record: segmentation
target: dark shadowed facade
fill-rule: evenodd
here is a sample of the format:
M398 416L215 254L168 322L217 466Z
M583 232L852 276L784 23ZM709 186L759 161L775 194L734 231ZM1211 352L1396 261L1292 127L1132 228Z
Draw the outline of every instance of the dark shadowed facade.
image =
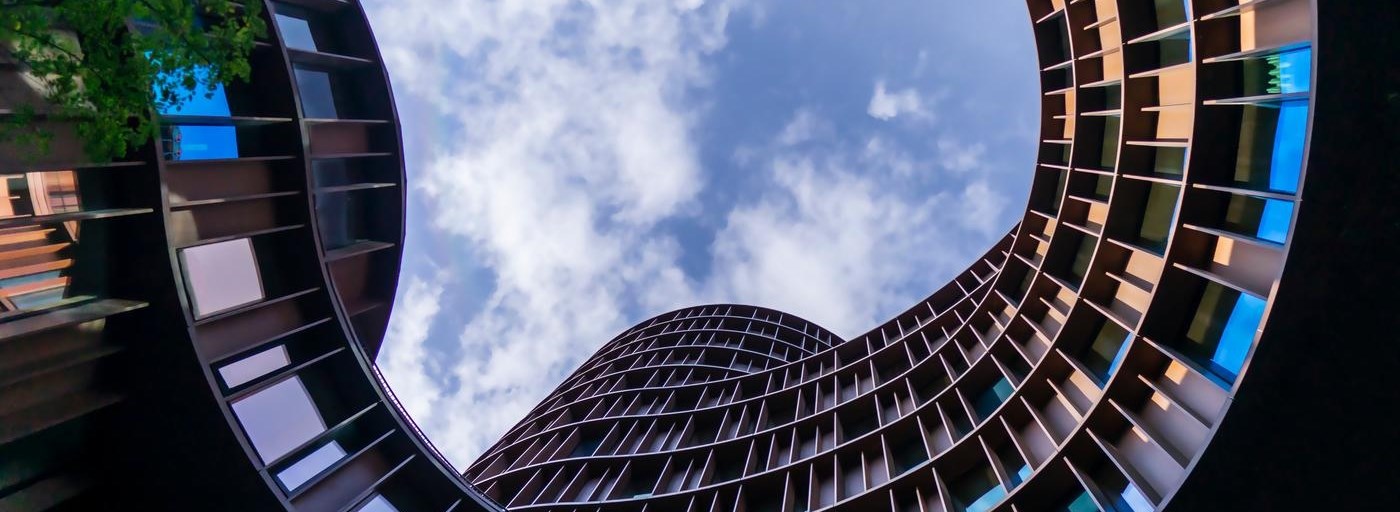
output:
M1384 509L1397 503L1395 387L1378 382L1398 369L1395 304L1400 85L1389 27L1400 26L1394 3L1319 0L1028 0L1043 92L1039 156L1024 217L1009 233L945 286L891 320L849 341L794 315L746 305L698 306L656 316L608 342L460 476L405 415L373 364L388 322L402 254L405 185L399 124L385 71L359 2L348 0L266 1L270 36L252 52L252 84L225 84L214 98L161 114L162 137L117 163L85 165L70 130L60 123L52 159L20 164L17 148L0 148L9 199L0 202L0 510L611 511L1066 511ZM37 96L14 65L0 65L0 116Z

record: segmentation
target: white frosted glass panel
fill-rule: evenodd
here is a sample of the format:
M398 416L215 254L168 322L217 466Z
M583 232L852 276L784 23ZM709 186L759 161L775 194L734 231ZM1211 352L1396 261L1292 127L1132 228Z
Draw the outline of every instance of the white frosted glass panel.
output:
M285 345L280 345L248 357L223 367L219 371L227 387L232 388L251 381L289 364L289 357Z
M346 452L336 441L332 441L313 451L298 461L277 474L278 478L288 490L294 490L311 479L316 475L338 461L346 455Z
M376 495L363 506L355 512L397 512L399 511L382 496Z
M232 406L250 441L265 463L269 462L285 454L324 431L326 427L309 394L299 377L294 376L236 402Z
M196 316L205 316L262 300L264 295L251 242L245 238L184 249L180 253L190 293L190 297Z

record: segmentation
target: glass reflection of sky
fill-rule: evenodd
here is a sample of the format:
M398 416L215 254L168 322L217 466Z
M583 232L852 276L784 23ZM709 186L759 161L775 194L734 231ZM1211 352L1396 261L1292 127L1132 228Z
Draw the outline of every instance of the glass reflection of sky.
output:
M176 125L170 127L170 134L167 142L166 153L171 160L194 160L238 158L237 130L231 126ZM161 115L169 116L230 117L231 113L223 84L215 84L212 93L207 98L202 87L208 83L203 69L199 69L195 73L201 84L199 89L190 100L175 108L165 107L160 109ZM158 96L162 89L157 85L154 89Z
M1292 101L1283 103L1280 107L1272 152L1269 187L1274 190L1296 194L1302 165L1307 130L1308 106L1306 101Z
M1237 376L1244 362L1265 308L1265 301L1251 295L1241 293L1222 332L1211 361L1228 372L1231 377Z
M1266 199L1255 236L1262 239L1282 244L1286 242L1294 207L1293 202L1277 199Z
M992 506L996 504L1007 494L1005 489L1000 484L994 484L988 491L976 500L966 506L965 509L968 512L983 512L991 509Z
M1312 48L1302 48L1281 53L1267 58L1277 70L1276 89L1270 92L1279 93L1287 93L1304 92L1310 90Z

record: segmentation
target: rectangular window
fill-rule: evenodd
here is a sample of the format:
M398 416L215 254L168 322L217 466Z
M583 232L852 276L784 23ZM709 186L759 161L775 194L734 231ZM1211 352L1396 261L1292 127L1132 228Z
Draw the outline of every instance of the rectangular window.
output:
M310 453L277 474L278 479L288 491L295 490L346 456L347 452L336 441L332 441Z
M231 159L239 157L237 130L231 126L171 125L161 126L161 137L164 151L163 156L168 161L208 160L215 159Z
M1277 107L1244 107L1235 168L1232 180L1234 185L1244 188L1296 194L1303 163L1303 156L1307 133L1308 106L1306 101L1288 101Z
M1137 243L1160 254L1165 250L1167 240L1171 230L1172 221L1179 193L1179 187L1158 183L1153 183L1149 185L1145 200L1137 234Z
M951 486L954 501L967 512L983 512L990 509L1006 495L1006 491L1000 484L989 465L971 470Z
M1054 510L1056 512L1097 512L1100 510L1089 493L1081 489L1074 492L1062 501L1062 505Z
M299 376L293 376L233 403L232 408L251 443L265 463L273 461L325 431L326 426L309 393Z
M1184 354L1203 366L1211 373L1228 383L1234 381L1252 344L1266 304L1264 300L1210 281L1202 290L1195 313L1185 333L1180 349Z
M232 388L245 384L285 366L291 363L285 345L279 345L227 365L218 370L226 386Z
M981 419L986 419L1004 402L1010 397L1014 389L1011 383L1003 376L978 395L974 402L974 408Z
M1231 195L1226 211L1223 228L1233 232L1282 244L1286 241L1294 209L1294 203L1285 200L1238 195Z
M398 510L381 495L376 495L363 505L355 512L398 512Z
M1080 361L1098 380L1100 384L1105 384L1116 370L1126 352L1131 333L1116 323L1101 317L1099 329L1092 343L1078 357Z
M1008 475L1010 481L1013 486L1018 485L1029 477L1031 473L1031 468L1024 459L1009 439L1000 448L996 450L997 457Z
M317 48L308 20L284 14L279 13L274 16L285 45L290 48L315 52Z
M304 117L316 119L333 119L338 117L336 108L330 74L326 72L308 69L299 67L294 69Z
M1155 508L1141 491L1110 463L1104 462L1096 474L1094 479L1110 502L1108 506L1115 512L1152 512Z
M1070 270L1072 278L1070 282L1071 286L1078 287L1082 281L1090 263L1097 240L1089 236L1081 236L1080 241L1072 262Z
M245 238L183 249L179 254L192 306L196 317L202 317L259 301L265 297L251 241Z

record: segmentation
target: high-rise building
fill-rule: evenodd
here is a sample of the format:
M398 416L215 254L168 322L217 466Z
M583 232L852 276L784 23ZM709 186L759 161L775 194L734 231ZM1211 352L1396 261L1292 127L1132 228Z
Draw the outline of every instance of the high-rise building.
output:
M43 120L58 135L47 160L20 159L23 148L0 147L0 171L11 194L0 206L0 511L83 510L515 511L980 511L1389 509L1396 503L1396 388L1385 380L1400 367L1395 311L1400 103L1397 44L1385 27L1400 26L1400 3L1330 0L1027 0L1041 68L1040 151L1024 216L997 244L931 296L861 336L846 340L791 314L738 304L691 307L646 320L606 344L460 476L405 414L373 364L387 325L402 252L405 189L400 129L386 72L357 0L262 0L270 33L253 51L251 83L220 85L214 97L159 114L161 136L116 163L85 164L69 125ZM0 116L40 98L24 70L0 61Z

